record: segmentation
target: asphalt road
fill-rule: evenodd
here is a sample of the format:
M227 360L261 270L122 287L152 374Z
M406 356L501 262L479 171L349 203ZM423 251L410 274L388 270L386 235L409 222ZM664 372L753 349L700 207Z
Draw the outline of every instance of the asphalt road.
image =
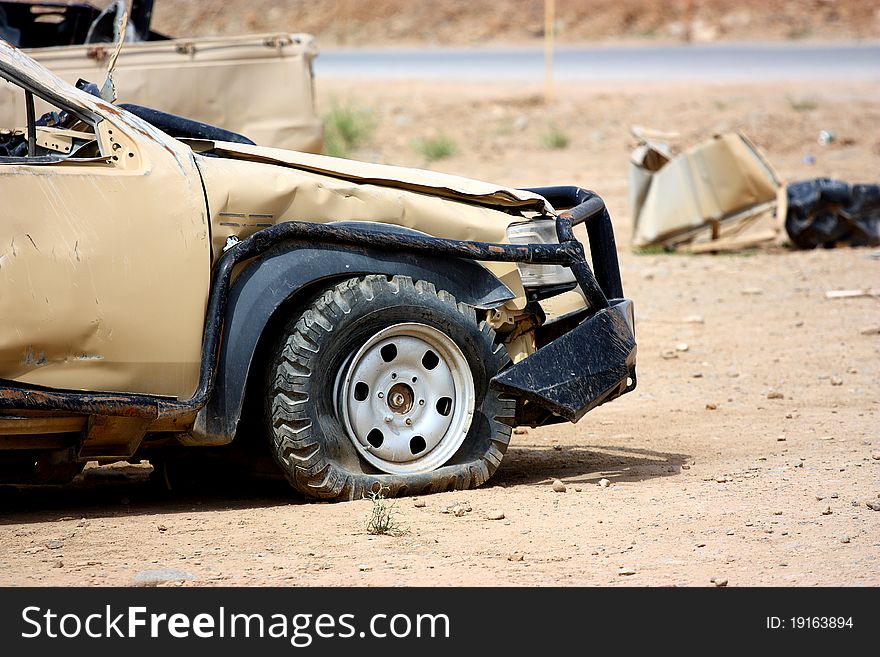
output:
M880 80L880 42L861 44L700 44L696 45L568 47L555 50L554 79L562 81L719 81L724 82L794 80ZM539 48L494 48L351 49L322 51L316 62L317 78L336 77L402 79L539 81L543 79L544 71L543 49Z

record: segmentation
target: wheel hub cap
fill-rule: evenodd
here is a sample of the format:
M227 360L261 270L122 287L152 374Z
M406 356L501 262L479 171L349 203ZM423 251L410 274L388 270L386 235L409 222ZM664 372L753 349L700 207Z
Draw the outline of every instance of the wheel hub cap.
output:
M469 364L459 348L446 334L430 326L416 323L406 323L388 327L375 335L351 357L344 368L338 391L339 408L347 434L362 457L380 470L393 474L427 472L444 464L461 446L470 427L475 405L474 383Z

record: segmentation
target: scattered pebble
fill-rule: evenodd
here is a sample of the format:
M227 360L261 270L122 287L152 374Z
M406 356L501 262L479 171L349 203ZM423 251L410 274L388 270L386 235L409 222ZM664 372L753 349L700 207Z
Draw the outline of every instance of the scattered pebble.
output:
M779 516L783 515L783 511L779 510L773 512L773 515L778 516Z
M500 511L494 511L487 514L487 520L501 520L505 519L505 514Z
M57 549L62 548L64 544L63 541L56 539L49 539L45 544L48 549Z
M838 493L834 492L832 492L829 497L833 499L838 499L839 497Z
M773 390L767 393L767 399L784 399L784 394L779 391Z
M711 580L715 585L717 587L726 587L728 584L728 579L726 578L718 578L716 577Z
M676 344L675 350L679 352L687 352L689 349L689 344L683 342Z
M874 500L866 502L866 506L871 509L875 511L880 511L880 500Z
M830 506L828 506L822 511L822 515L830 515L832 514L832 510Z
M840 542L844 544L848 544L851 540L849 536L845 535L840 537Z
M57 560L53 563L53 567L56 568L62 568L64 564L63 565L63 561L59 560Z
M691 315L684 318L683 321L685 323L704 324L704 318L699 315Z
M786 441L787 439L785 435L783 434L781 434L777 436L777 441L782 442Z
M863 335L880 335L880 325L874 325L870 326L863 327L859 332Z
M163 524L156 525L159 532L164 532L168 530L167 526Z
M196 576L188 572L182 570L166 568L159 568L161 569L146 570L138 572L133 579L136 586L156 586L166 583L196 580Z
M838 377L835 376L831 377L830 382L832 386L842 386L843 384L843 380Z
M876 451L872 452L872 459L875 460L880 460L880 451Z
M606 488L610 487L611 483L607 478L602 478L598 483L599 487Z
M512 432L516 435L525 435L529 432L527 428L515 428Z
M631 568L620 568L618 572L619 577L620 576L631 576L636 574L636 570Z
M755 287L742 288L741 293L746 296L757 296L763 294L763 289Z
M582 492L582 487L578 486L577 486L574 488L575 492Z
M516 552L515 552L507 556L508 561L517 562L522 562L524 559L524 555L520 553Z
M560 479L555 479L552 483L552 490L558 493L562 493L566 492L566 486Z
M422 499L416 499L413 504L415 508L425 508L426 506L426 501Z
M554 444L553 446L553 450L556 451L562 451L562 445L558 444Z
M359 564L357 569L361 572L365 572L370 571L373 569L367 564Z
M717 404L713 403L706 403L705 407L707 411L708 410L712 411L718 409Z
M716 477L715 481L718 483L725 483L729 481L729 479L723 476L718 476L720 477Z
M679 358L676 352L672 350L665 350L660 353L662 359L669 360Z

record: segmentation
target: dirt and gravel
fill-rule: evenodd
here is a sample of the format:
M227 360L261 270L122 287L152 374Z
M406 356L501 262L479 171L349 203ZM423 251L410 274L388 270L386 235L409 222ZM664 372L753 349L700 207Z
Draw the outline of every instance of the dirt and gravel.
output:
M308 504L274 482L226 485L210 493L166 496L147 485L149 465L91 468L71 489L0 493L0 585L647 585L880 585L880 512L880 462L878 427L880 364L880 301L872 297L826 300L826 290L878 288L879 252L867 248L797 252L781 247L728 256L640 255L630 253L626 182L631 123L680 133L683 145L721 130L743 128L787 180L824 175L874 183L880 170L880 92L875 85L824 84L819 88L782 84L724 87L707 84L640 88L604 85L568 89L551 108L543 105L538 88L510 86L337 81L319 83L322 111L341 104L370 112L374 129L357 157L418 166L428 164L414 143L428 136L447 136L457 144L457 154L430 167L518 186L569 182L593 188L607 199L618 233L625 290L636 303L640 384L635 392L589 414L579 424L518 431L505 463L485 488L396 501L397 534L379 537L366 533L372 503ZM553 127L571 139L567 148L550 149L544 136ZM816 142L820 130L830 130L836 139L825 147Z

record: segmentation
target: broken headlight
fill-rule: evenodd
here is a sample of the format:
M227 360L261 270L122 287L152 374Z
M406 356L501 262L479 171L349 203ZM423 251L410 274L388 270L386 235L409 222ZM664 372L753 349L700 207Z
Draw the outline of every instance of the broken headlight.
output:
M560 265L545 265L525 263L517 263L521 277L523 286L529 288L544 287L562 285L575 282L574 273L568 268ZM539 219L527 222L510 225L507 230L507 236L510 243L520 245L540 243L545 244L557 244L556 221Z

